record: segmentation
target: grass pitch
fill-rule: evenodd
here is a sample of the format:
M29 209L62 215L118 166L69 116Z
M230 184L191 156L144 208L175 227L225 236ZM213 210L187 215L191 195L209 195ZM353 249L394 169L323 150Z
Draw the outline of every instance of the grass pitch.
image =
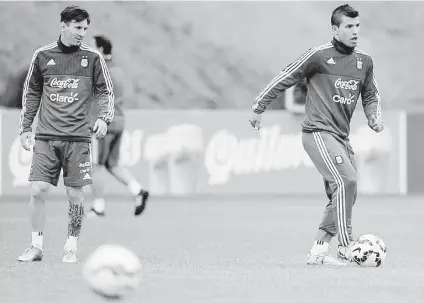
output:
M88 289L81 276L83 261L99 245L106 243L119 243L133 250L142 257L144 282L137 292L120 302L177 303L247 302L352 303L362 302L411 303L424 302L424 233L423 228L424 201L419 197L359 197L354 209L353 221L355 234L373 233L382 237L388 248L387 259L381 268L361 268L353 265L343 268L306 267L304 260L311 245L326 202L322 197L204 197L185 199L159 198L152 197L146 211L141 217L134 218L132 205L127 198L108 200L106 217L85 221L79 245L79 264L62 264L61 259L67 231L67 202L49 198L43 262L29 264L18 263L17 258L30 243L30 227L27 220L28 208L24 201L0 201L0 302L5 303L37 302L44 303L93 303L105 301ZM336 241L331 244L331 252L335 253Z

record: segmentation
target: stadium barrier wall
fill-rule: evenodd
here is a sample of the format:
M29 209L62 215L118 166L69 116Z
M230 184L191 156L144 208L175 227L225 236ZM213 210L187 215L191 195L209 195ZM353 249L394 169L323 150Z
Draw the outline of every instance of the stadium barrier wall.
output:
M179 111L147 111L142 110L126 112L127 120L121 151L121 165L129 169L155 195L226 194L323 194L323 180L302 148L300 124L303 117L280 111L268 111L264 116L261 130L257 131L251 128L248 121L250 111L229 110L209 111L183 110ZM408 171L420 170L407 164L406 126L424 128L424 123L415 117L406 124L407 117L405 113L396 111L384 113L386 128L384 132L376 134L368 127L363 113L359 108L352 119L351 143L356 154L358 177L358 192L364 194L407 194L408 186ZM19 111L3 109L0 113L1 124L1 196L29 196L29 184L27 180L33 153L21 149L17 128L19 117ZM97 182L105 182L108 195L128 195L127 190L110 177L106 176ZM51 194L60 196L65 194L62 177L57 188L52 188ZM419 183L414 181L411 188L415 190ZM97 151L94 144L93 155ZM408 156L415 156L409 152Z

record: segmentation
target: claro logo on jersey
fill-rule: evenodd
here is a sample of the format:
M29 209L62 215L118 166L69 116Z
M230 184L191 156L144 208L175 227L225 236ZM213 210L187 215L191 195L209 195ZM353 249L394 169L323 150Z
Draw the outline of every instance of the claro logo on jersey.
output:
M50 86L54 88L73 89L79 88L78 87L80 79L73 78L69 78L64 80L58 80L57 78L53 78L50 83Z
M58 93L51 93L49 97L51 101L61 103L71 103L79 100L78 97L78 93L75 93L71 92L69 96L65 95L62 95Z
M349 96L345 97L346 96L334 95L333 97L333 101L337 103L350 105L356 101L355 96L356 95L349 94Z
M343 80L340 78L338 78L335 82L334 86L338 89L344 89L352 91L356 91L358 88L359 81L355 80Z

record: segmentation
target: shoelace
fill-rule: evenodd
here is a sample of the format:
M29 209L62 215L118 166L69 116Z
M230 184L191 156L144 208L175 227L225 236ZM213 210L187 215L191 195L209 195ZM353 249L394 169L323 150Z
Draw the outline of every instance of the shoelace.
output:
M33 245L32 247L26 249L24 253L25 254L31 251L36 251L36 249Z

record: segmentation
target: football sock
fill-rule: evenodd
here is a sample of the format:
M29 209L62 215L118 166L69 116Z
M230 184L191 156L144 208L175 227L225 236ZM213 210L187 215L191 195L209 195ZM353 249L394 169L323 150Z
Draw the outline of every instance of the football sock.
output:
M329 243L322 241L314 241L314 243L312 247L311 252L313 254L319 254L325 252L325 253L327 252L329 247Z
M71 249L77 250L77 245L78 237L70 236L69 236L67 240L64 248L66 249L64 250L73 250Z
M32 232L32 246L33 246L41 250L43 249L43 232Z
M136 196L141 193L140 192L142 189L141 185L135 180L131 180L128 184L128 188L131 193L134 196Z
M100 212L100 213L105 211L105 199L103 198L95 198L93 202L93 207L95 211Z

